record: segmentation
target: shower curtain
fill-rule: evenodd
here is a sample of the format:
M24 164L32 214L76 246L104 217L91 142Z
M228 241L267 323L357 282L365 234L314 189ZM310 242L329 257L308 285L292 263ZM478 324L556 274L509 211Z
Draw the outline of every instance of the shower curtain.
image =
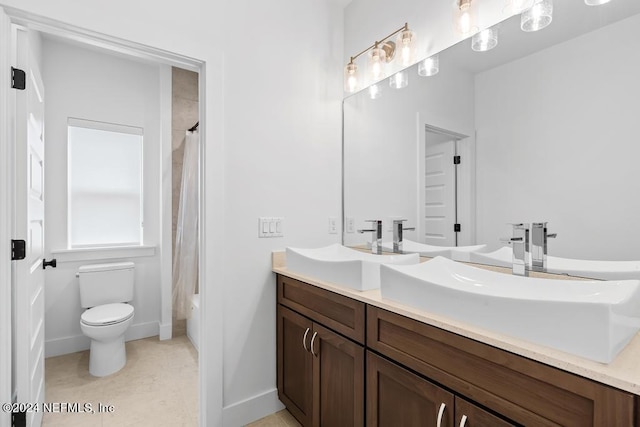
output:
M181 188L176 229L175 246L173 258L173 309L175 317L179 320L189 318L191 313L191 301L196 288L198 273L198 183L199 131L187 132L185 142Z

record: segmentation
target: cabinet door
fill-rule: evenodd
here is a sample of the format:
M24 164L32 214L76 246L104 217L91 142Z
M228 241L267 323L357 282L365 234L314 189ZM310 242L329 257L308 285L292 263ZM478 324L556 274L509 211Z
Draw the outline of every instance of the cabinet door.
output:
M454 413L454 395L443 389L389 361L367 351L367 426L394 427L398 426L409 427L449 427L453 425Z
M457 396L456 395L455 399L456 411L455 409L456 427L512 427L516 425L508 422Z
M312 334L313 325L310 320L278 304L277 313L277 371L278 397L297 420L304 426L310 426L312 418L313 390L312 386L313 376L312 364L314 359L308 350Z
M311 351L313 355L313 379L314 383L313 400L313 426L318 427L345 427L364 426L364 347L353 342L319 325L314 323L314 334L312 338Z

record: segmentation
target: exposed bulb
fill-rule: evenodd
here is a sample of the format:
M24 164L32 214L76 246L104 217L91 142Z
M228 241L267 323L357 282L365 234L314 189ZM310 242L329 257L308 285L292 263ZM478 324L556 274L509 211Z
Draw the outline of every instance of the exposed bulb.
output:
M400 71L392 76L389 80L389 86L396 89L400 89L405 87L408 86L408 73L405 71Z
M492 27L493 28L488 28L477 33L472 37L472 49L475 51L482 52L490 50L497 46L498 42L498 38L497 29Z
M406 29L398 36L398 44L401 48L401 62L402 66L408 66L412 65L415 61L416 50L415 47L415 39L416 37L414 32Z
M552 0L535 0L533 6L529 9L523 12L521 16L521 29L526 32L531 32L540 30L549 25L552 21L553 5Z
M358 80L357 65L351 61L345 68L344 77L344 83L345 87L344 88L345 92L350 93L355 93L358 89L359 82Z
M432 56L425 59L418 64L418 75L425 77L432 76L436 75L439 71L439 58L437 54Z
M369 86L369 94L371 99L376 99L380 97L381 96L381 92L380 87L376 84Z
M476 18L476 6L473 2L473 0L455 0L454 7L454 25L457 31L458 32L463 35L469 35L477 31L477 26L475 22Z
M385 77L384 65L386 58L386 54L383 49L376 46L371 51L369 58L369 71L371 79L374 82L379 80Z
M503 10L503 14L507 16L517 15L530 8L533 4L534 0L507 0L507 4L505 6Z

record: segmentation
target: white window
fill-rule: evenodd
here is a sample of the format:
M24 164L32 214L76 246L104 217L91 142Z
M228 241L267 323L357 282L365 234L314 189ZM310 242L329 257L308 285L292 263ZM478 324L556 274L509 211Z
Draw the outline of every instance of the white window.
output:
M68 248L104 247L142 245L143 207L142 177L143 129L139 128L70 118L68 124Z

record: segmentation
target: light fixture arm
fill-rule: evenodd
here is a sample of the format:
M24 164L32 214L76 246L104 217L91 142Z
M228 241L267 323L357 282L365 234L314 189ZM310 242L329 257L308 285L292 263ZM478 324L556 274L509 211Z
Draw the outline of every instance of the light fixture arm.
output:
M396 35L402 31L407 31L409 30L408 23L405 23L404 26L395 31L382 39L378 41L374 42L374 44L368 47L354 56L350 56L350 63L351 63L360 56L372 49L378 47L378 44L379 45L395 35Z

